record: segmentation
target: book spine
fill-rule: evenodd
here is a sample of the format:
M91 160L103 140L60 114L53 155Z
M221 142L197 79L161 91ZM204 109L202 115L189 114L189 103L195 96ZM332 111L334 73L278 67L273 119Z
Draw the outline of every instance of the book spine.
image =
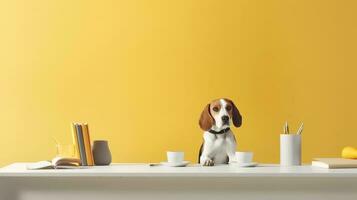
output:
M77 137L78 137L77 134L75 123L71 123L71 124L72 140L74 148L74 153L76 158L80 158L79 149L79 147Z
M82 125L83 134L85 149L87 161L87 163L89 166L93 166L94 164L94 162L92 152L90 138L89 130L88 125L87 123L83 124Z
M87 162L87 158L86 158L84 142L82 128L80 124L76 124L77 136L79 147L80 158L83 166L87 166L88 165Z

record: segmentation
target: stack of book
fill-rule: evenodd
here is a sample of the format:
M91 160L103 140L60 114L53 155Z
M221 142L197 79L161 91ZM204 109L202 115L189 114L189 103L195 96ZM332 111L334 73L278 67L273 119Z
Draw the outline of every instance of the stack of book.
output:
M88 124L86 123L72 123L72 134L73 142L75 147L76 155L81 161L81 165L84 166L92 166L94 165L94 161L91 146L90 136L89 131Z
M355 159L334 158L315 158L312 162L312 166L325 168L330 169L349 168L357 168L357 160Z

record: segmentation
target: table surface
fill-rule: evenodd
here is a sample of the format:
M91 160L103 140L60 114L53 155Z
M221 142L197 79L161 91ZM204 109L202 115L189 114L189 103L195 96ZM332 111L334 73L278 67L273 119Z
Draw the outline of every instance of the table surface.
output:
M144 163L128 163L112 164L109 166L94 166L83 169L55 169L33 170L26 169L27 163L14 163L0 169L0 178L3 177L357 177L357 168L353 169L328 169L313 167L309 165L286 167L281 167L275 164L261 164L256 167L243 168L230 165L221 165L210 167L205 167L195 164L190 165L186 167L176 167L154 166L150 166Z

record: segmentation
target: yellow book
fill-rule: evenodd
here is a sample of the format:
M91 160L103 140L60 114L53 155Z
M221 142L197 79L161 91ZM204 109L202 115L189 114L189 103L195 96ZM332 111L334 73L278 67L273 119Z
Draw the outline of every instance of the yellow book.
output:
M87 164L90 166L92 166L94 165L94 161L92 153L90 138L89 130L88 125L87 123L83 123L85 124L81 124L83 132L83 138L85 147L85 151L87 160Z
M77 133L75 125L77 123L71 123L72 136L72 140L74 148L75 153L75 157L78 158L80 157L79 153L79 149L77 137Z

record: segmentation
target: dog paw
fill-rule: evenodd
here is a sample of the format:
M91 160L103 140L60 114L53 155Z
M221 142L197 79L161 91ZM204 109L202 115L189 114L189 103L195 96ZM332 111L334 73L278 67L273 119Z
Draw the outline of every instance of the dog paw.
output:
M203 166L214 166L214 161L210 159L207 159L209 160L205 160L203 163Z

